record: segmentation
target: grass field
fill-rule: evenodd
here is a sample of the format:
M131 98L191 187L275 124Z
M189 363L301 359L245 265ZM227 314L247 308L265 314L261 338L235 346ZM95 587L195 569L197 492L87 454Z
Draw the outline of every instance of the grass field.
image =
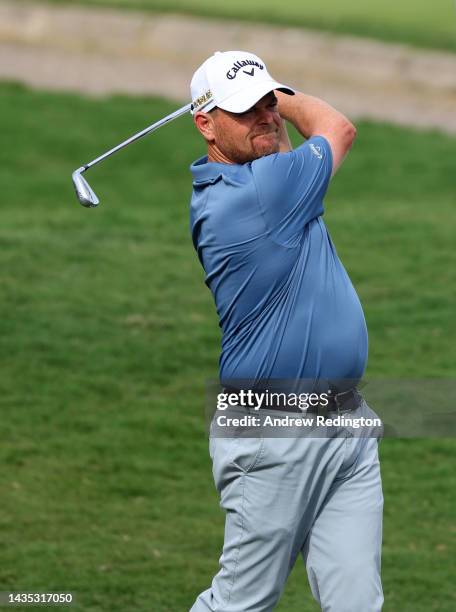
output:
M361 2L357 0L327 0L323 2L316 2L309 0L290 0L281 3L274 0L216 2L205 0L79 0L83 3L98 6L105 6L175 12L258 21L321 29L341 33L348 33L423 46L440 48L456 51L456 5L454 0L435 0L431 2L411 0L377 0L369 2ZM67 3L71 0L52 0L59 4Z
M0 85L0 181L2 186L1 263L1 349L0 542L0 590L75 591L78 612L178 612L188 609L199 591L207 587L216 568L223 535L223 519L212 480L203 420L204 380L216 377L220 336L212 303L188 234L189 165L203 150L189 118L183 118L87 173L103 204L97 210L85 210L76 202L70 179L72 170L176 107L162 100L117 98L95 101L76 97L32 92L15 85ZM454 182L456 140L436 133L417 133L383 125L361 123L355 147L327 197L327 224L363 302L370 332L369 376L452 377L456 360L454 298L456 276ZM455 608L454 440L385 440L381 444L385 505L383 573L387 612L452 612ZM279 607L280 612L315 610L302 566L296 566Z

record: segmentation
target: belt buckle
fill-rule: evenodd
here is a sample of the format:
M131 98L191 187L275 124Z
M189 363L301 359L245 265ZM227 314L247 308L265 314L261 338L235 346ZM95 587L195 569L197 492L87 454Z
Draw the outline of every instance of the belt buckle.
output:
M350 389L346 391L340 393L333 396L337 409L337 414L341 414L345 412L349 412L357 408L358 406L351 405L343 411L343 404L341 404L339 399L340 397L351 393L354 401L359 400L360 395L356 388L354 389Z

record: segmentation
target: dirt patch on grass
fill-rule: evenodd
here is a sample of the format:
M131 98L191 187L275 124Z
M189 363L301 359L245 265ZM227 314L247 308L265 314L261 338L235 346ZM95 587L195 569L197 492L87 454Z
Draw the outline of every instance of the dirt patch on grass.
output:
M17 80L38 88L76 91L94 95L117 93L162 95L183 103L189 99L189 81L195 68L213 51L238 48L254 51L264 59L273 75L300 90L323 98L353 118L366 118L425 128L434 127L449 133L456 133L456 54L422 51L404 45L390 44L299 29L167 15L65 6L61 7L0 0L0 78Z

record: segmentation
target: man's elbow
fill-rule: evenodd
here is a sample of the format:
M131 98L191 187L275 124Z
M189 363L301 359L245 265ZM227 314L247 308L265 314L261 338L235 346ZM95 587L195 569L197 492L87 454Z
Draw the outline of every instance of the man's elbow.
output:
M356 137L357 131L355 127L348 119L344 118L334 130L333 137L330 141L333 155L333 164L332 175L334 175L344 160L351 148Z
M356 127L347 119L346 119L341 129L342 133L342 138L344 145L345 150L348 152L351 148L356 138L357 132Z

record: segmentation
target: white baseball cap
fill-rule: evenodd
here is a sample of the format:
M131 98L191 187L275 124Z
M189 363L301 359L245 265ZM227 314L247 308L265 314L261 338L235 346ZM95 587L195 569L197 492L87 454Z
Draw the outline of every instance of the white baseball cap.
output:
M277 89L289 95L294 95L294 90L274 80L268 72L264 62L257 56L251 53L243 51L228 51L224 52L217 52L206 60L194 73L191 83L192 114L201 111L207 112L216 107L235 113L241 113L252 107L264 96L270 92Z

